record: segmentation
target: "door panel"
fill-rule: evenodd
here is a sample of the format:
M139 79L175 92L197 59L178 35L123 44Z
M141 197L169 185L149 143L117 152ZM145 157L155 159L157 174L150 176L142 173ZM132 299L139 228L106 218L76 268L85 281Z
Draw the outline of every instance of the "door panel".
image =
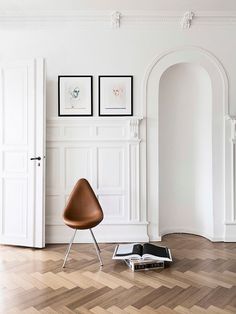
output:
M36 128L36 105L38 106L37 111L43 112L43 102L37 101L37 86L36 82L38 69L36 60L30 60L18 62L9 62L0 65L0 124L0 201L1 205L0 212L0 243L7 244L44 247L43 239L37 246L35 243L35 225L43 234L44 227L41 222L38 226L35 220L36 198L38 186L38 181L43 181L44 159L39 167L36 162L32 162L30 158L35 156L38 152L36 143L38 138L43 138L43 123L44 119L40 120L41 125ZM40 207L40 215L44 216L43 199L43 195L41 195ZM43 72L43 67L39 70Z

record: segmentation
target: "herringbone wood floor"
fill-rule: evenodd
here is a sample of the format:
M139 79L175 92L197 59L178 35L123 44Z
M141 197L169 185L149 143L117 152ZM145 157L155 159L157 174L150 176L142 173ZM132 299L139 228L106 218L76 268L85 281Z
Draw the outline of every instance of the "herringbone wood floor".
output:
M48 313L52 314L59 313L93 313L97 314L126 313L157 313L161 314L212 313L236 313L236 243L213 243L201 237L181 234L172 234L164 237L163 244L169 246L172 250L174 261L171 266L161 271L153 271L133 273L121 262L111 260L115 244L104 244L100 245L105 266L100 270L93 244L86 244L74 245L65 271L61 267L66 245L51 245L43 250L36 250L24 248L18 248L7 246L0 246L0 313Z

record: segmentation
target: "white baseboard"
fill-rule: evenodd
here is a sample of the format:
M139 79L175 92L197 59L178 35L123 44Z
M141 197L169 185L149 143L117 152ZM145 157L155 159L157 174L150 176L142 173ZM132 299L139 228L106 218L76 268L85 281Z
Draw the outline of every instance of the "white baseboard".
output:
M213 236L209 234L195 230L185 229L167 229L162 231L161 235L151 234L150 231L148 236L147 231L147 223L139 223L135 224L133 223L131 224L106 224L100 225L93 229L93 230L98 242L107 243L132 242L138 242L161 241L163 236L167 234L176 233L185 233L197 235L202 236L208 239L213 242L236 242L236 223L226 224L225 227L225 236ZM50 244L61 243L68 243L73 233L73 230L65 225L56 224L54 225L46 225L46 243ZM91 243L92 239L89 230L79 230L75 239L75 243Z
M98 242L102 243L137 242L148 242L149 238L147 234L147 223L140 223L138 224L122 224L104 225L100 225L92 229ZM64 225L46 225L46 244L64 243L68 243L72 237L73 231L72 229ZM78 230L74 243L91 243L92 239L89 230Z
M217 237L208 238L210 241L215 242L226 242L224 238L225 237L215 236Z
M159 230L159 225L156 223L150 223L149 221L148 228L148 234L150 241L154 242L155 241L161 241L161 236L159 235L157 230Z
M227 242L236 242L236 222L227 222L225 225L225 237L224 241Z
M183 233L196 235L204 237L209 240L213 242L222 241L222 239L217 239L212 236L213 235L205 232L200 232L199 230L195 230L186 228L172 228L170 229L166 229L162 230L160 238L161 236L161 238L165 235L173 233Z
M151 242L160 241L161 241L161 237L159 236L150 235L149 238Z

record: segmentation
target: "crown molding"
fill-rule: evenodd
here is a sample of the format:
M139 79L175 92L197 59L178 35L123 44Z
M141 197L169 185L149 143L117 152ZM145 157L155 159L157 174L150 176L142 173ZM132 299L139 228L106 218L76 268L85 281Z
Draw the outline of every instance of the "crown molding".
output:
M0 11L0 24L29 23L49 24L53 23L72 22L82 24L99 25L109 28L115 28L133 26L146 26L158 25L179 27L180 29L187 12L171 11L121 11L123 12L103 11L99 10L93 11L88 10L86 11L61 11L57 10L49 11L38 10L38 11L27 10L17 11ZM193 14L194 18L191 24L192 27L199 25L226 25L231 26L236 24L236 11L188 11ZM190 27L183 27L188 29Z
M23 22L92 22L109 22L111 13L110 12L96 11L72 11L46 10L48 11L42 10L35 11L33 10L24 10L20 11L20 10L15 11L11 10L12 11L0 11L0 23Z

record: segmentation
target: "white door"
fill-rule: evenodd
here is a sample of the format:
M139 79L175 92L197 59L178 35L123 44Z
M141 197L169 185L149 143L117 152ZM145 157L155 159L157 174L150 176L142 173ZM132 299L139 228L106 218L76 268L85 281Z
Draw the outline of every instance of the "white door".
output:
M33 247L45 247L44 231L45 229L44 214L44 169L45 159L44 154L45 150L44 139L44 112L45 94L44 63L43 59L31 59L31 60L4 62L0 64L0 243L4 244L19 245ZM40 157L34 161L30 159L36 157Z

